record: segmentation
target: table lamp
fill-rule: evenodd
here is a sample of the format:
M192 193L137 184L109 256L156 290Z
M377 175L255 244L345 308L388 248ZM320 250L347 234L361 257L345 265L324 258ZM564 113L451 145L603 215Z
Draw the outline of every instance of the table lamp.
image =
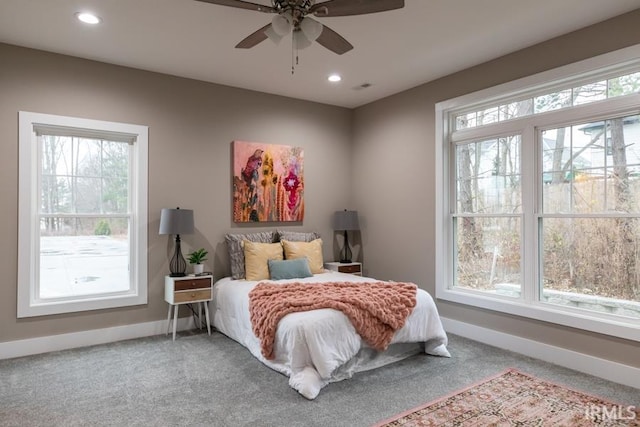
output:
M348 231L352 231L359 230L358 211L349 211L345 209L344 211L336 211L334 215L334 230L344 232L344 246L340 253L340 263L351 263L352 252L349 245L348 238Z
M181 252L180 234L190 234L194 232L194 223L193 210L185 209L180 209L178 206L176 209L164 208L161 210L161 214L159 230L159 234L164 234L175 235L175 252L169 263L171 277L182 277L186 275L187 264Z

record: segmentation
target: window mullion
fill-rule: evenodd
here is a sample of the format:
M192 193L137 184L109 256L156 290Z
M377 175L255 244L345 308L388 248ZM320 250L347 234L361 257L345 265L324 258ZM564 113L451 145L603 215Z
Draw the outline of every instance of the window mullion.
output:
M536 143L535 130L532 124L528 124L522 131L522 154L521 158L522 182L522 245L521 249L522 269L522 297L526 302L537 301L536 271L537 259L536 219L535 215L537 207L536 193L536 181L538 166L536 151Z
M33 205L32 209L33 215L33 219L30 224L31 230L31 234L29 240L31 247L30 255L32 266L30 271L29 296L30 303L40 300L40 252L40 226L42 219L42 201L41 197L42 191L43 149L45 142L43 136L37 135L34 131L33 135L35 143L32 148L32 157L34 160L31 166L34 170L35 180L31 181L32 191L31 197Z

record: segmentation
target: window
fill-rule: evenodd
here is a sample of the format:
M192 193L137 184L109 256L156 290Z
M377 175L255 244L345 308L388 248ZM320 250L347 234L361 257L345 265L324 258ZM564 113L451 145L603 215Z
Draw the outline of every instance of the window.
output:
M437 297L443 299L640 341L640 59L640 45L576 64L441 103L436 106L438 183L437 200Z
M147 128L142 126L25 112L20 112L19 240L18 317L26 317L143 304L147 303L147 260L146 256L147 188Z

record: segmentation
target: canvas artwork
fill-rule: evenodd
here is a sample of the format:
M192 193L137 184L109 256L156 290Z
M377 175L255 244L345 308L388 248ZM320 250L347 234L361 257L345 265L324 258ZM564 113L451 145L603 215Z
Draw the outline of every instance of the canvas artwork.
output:
M302 148L282 145L240 141L233 141L233 220L238 223L253 222L302 222L304 215L304 205L303 152Z

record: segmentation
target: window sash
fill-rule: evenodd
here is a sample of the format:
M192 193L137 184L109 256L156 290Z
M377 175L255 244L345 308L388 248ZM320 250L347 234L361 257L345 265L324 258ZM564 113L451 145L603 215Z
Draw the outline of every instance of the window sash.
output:
M33 127L38 141L38 164L42 166L42 155L46 143L44 137L51 136L70 137L72 157L77 151L76 145L81 144L83 139L121 143L128 144L127 156L127 211L123 213L78 213L77 200L73 200L71 208L73 213L66 213L60 212L44 213L42 203L38 203L38 212L35 219L39 233L35 243L35 252L39 255L33 258L34 278L34 303L41 303L77 301L97 298L103 296L128 295L135 293L135 269L129 268L128 271L126 289L119 291L106 291L87 294L79 293L67 296L51 297L42 297L43 284L41 274L41 240L43 235L40 225L43 218L85 219L102 218L121 218L127 220L128 230L132 229L133 216L131 209L132 180L128 178L132 176L133 168L132 156L134 140L130 134L125 137L120 132L112 135L108 132L74 128L66 126L44 125L40 124ZM38 166L37 173L38 196L42 195L43 173L43 168ZM135 249L127 231L128 242L127 249L128 265L131 265L131 257ZM73 170L68 174L64 175L74 181L79 177L87 177ZM77 190L73 185L71 191L73 196ZM103 208L103 201L100 197L100 212ZM99 173L95 178L104 179L103 175ZM100 161L100 170L102 170L103 160L101 156ZM57 174L53 174L54 177L61 177Z
M74 129L67 126L64 127L60 126L59 129L68 131L68 135L61 132L57 135L45 133L36 133L38 143L37 162L38 166L37 170L38 196L43 194L42 185L45 177L54 178L63 178L70 179L72 183L71 195L73 199L78 195L77 180L92 179L97 179L101 180L100 185L102 186L104 179L115 179L120 177L103 174L104 160L102 156L104 153L103 143L108 143L127 144L127 173L126 171L127 186L126 190L127 196L127 202L126 211L122 212L109 212L111 213L126 214L131 215L132 209L132 195L134 190L133 185L135 150L132 142L122 142L108 138L108 132L102 131L96 131L96 135L91 135L87 129L80 129L82 136L78 136ZM100 141L101 145L100 170L99 174L91 175L80 173L72 166L70 171L62 174L56 173L51 173L45 174L42 166L44 162L43 155L43 151L46 143L44 139L47 136L54 136L69 137L71 145L71 162L74 163L74 154L77 150L79 145L83 143L83 139L95 141ZM77 200L72 200L72 213L77 214L92 212L78 212ZM104 212L104 200L100 196L100 212ZM38 213L42 214L43 212L41 203L37 205ZM67 212L50 212L53 213L69 213ZM116 140L119 135L115 135Z
M98 298L105 296L121 296L134 295L136 292L136 268L128 268L127 281L127 287L123 290L116 290L88 293L79 293L66 296L46 297L42 296L42 292L43 284L41 275L42 237L46 237L39 233L36 239L34 239L34 251L35 255L32 261L34 272L33 303L38 304L43 304L55 302L73 302ZM134 241L131 236L132 225L134 221L133 215L111 214L104 215L88 214L38 214L36 224L40 224L40 219L47 218L84 219L101 219L105 218L120 219L126 220L127 224L127 264L132 266L133 255L135 251Z

